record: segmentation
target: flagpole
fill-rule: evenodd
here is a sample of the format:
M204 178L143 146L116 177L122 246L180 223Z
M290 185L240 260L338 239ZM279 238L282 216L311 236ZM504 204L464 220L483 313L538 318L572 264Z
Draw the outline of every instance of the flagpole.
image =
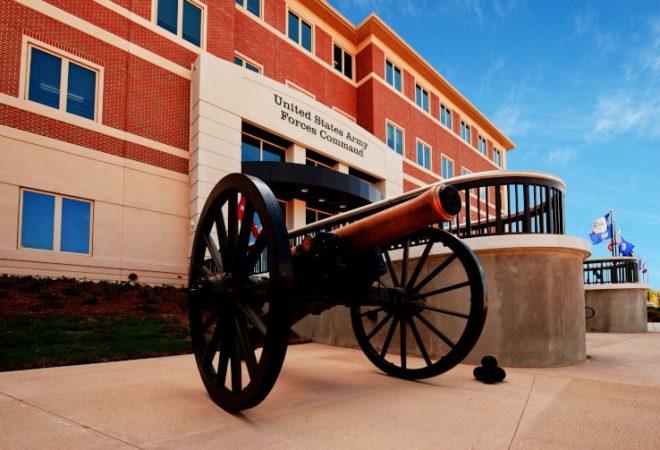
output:
M609 212L610 226L611 244L611 256L615 258L615 235L616 231L613 213L611 209Z

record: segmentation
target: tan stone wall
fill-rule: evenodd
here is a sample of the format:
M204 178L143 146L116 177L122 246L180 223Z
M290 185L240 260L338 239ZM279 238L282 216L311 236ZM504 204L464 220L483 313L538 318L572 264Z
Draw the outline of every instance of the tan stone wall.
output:
M136 272L141 283L187 285L188 236L190 225L188 210L188 176L102 153L43 137L5 128L5 135L0 135L0 148L4 149L0 173L0 267L2 273L58 277L63 276L92 279L127 280L129 273ZM21 188L83 199L93 202L92 239L91 256L20 248L19 240Z
M648 295L648 286L625 284L620 285L611 284L599 286L589 286L585 288L585 305L594 309L594 316L586 321L587 332L609 332L628 333L647 332L647 310L646 303Z

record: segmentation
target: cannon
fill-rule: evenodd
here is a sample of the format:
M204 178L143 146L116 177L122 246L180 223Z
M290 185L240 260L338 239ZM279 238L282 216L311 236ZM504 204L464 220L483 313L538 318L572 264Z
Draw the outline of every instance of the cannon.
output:
M442 224L460 212L461 199L455 188L439 183L337 215L289 232L286 228L282 210L270 188L259 179L241 174L230 174L219 181L210 194L200 215L192 246L189 277L189 320L192 344L197 366L205 387L213 401L226 411L235 412L256 406L270 393L281 370L294 324L310 314L318 314L339 304L350 308L351 323L357 343L370 361L383 372L403 379L419 379L439 375L460 363L475 345L483 328L487 311L486 284L480 264L471 250L457 238L442 229Z

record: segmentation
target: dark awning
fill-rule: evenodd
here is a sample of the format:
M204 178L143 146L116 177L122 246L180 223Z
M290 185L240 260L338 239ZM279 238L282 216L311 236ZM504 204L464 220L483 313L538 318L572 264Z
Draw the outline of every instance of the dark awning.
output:
M300 164L277 162L242 162L242 172L259 178L268 184L278 198L282 200L300 199L307 201L307 206L331 213L336 213L351 209L380 200L381 196L380 192L370 184L359 178L323 167Z

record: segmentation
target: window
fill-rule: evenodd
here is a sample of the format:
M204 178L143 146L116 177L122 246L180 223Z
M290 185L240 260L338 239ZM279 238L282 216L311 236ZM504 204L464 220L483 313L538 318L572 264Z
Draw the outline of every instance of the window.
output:
M466 143L471 144L470 127L470 126L461 121L461 137Z
M288 15L288 34L289 38L300 45L308 51L312 52L312 26L296 14L289 10Z
M260 0L236 0L236 4L246 9L253 14L258 17L260 17L260 13L261 7Z
M201 46L202 34L202 23L203 11L202 6L189 0L158 0L156 21L157 25L163 28L197 46Z
M441 175L443 179L449 179L453 177L454 175L454 164L452 160L443 155L442 154L442 158L441 171L442 171Z
M352 55L346 51L336 44L333 44L333 65L336 70L344 74L348 78L352 79L353 63Z
M97 96L98 72L66 58L58 56L34 46L29 46L29 78L27 84L27 98L32 101L93 120L97 119Z
M501 154L499 150L494 148L493 151L493 160L495 164L499 167L501 167Z
M417 163L421 166L429 170L430 170L431 166L430 157L430 147L422 142L417 140Z
M306 224L308 225L310 224L326 218L331 217L331 214L318 210L310 208L306 208Z
M452 128L451 121L451 112L448 108L443 105L441 105L441 110L440 115L441 119L441 123L450 129Z
M480 136L478 138L478 150L482 155L487 156L487 144L485 139Z
M470 170L464 167L462 169L461 175L468 175L472 173Z
M285 149L265 140L246 133L242 133L241 148L241 153L242 161L246 162L251 161L259 161L282 162L285 160Z
M388 122L386 126L386 142L389 147L396 152L401 155L403 154L403 131L396 126Z
M261 68L255 64L252 63L246 60L245 58L237 56L234 56L234 63L256 73L261 73Z
M416 93L415 100L417 105L422 109L427 112L429 111L429 96L428 91L423 88L418 84L416 84Z
M91 230L92 202L66 197L59 195L42 193L29 190L21 190L20 247L24 248L56 251L91 255Z
M399 68L390 61L386 59L385 70L385 75L386 83L390 85L400 92L402 91L401 80L401 69Z

